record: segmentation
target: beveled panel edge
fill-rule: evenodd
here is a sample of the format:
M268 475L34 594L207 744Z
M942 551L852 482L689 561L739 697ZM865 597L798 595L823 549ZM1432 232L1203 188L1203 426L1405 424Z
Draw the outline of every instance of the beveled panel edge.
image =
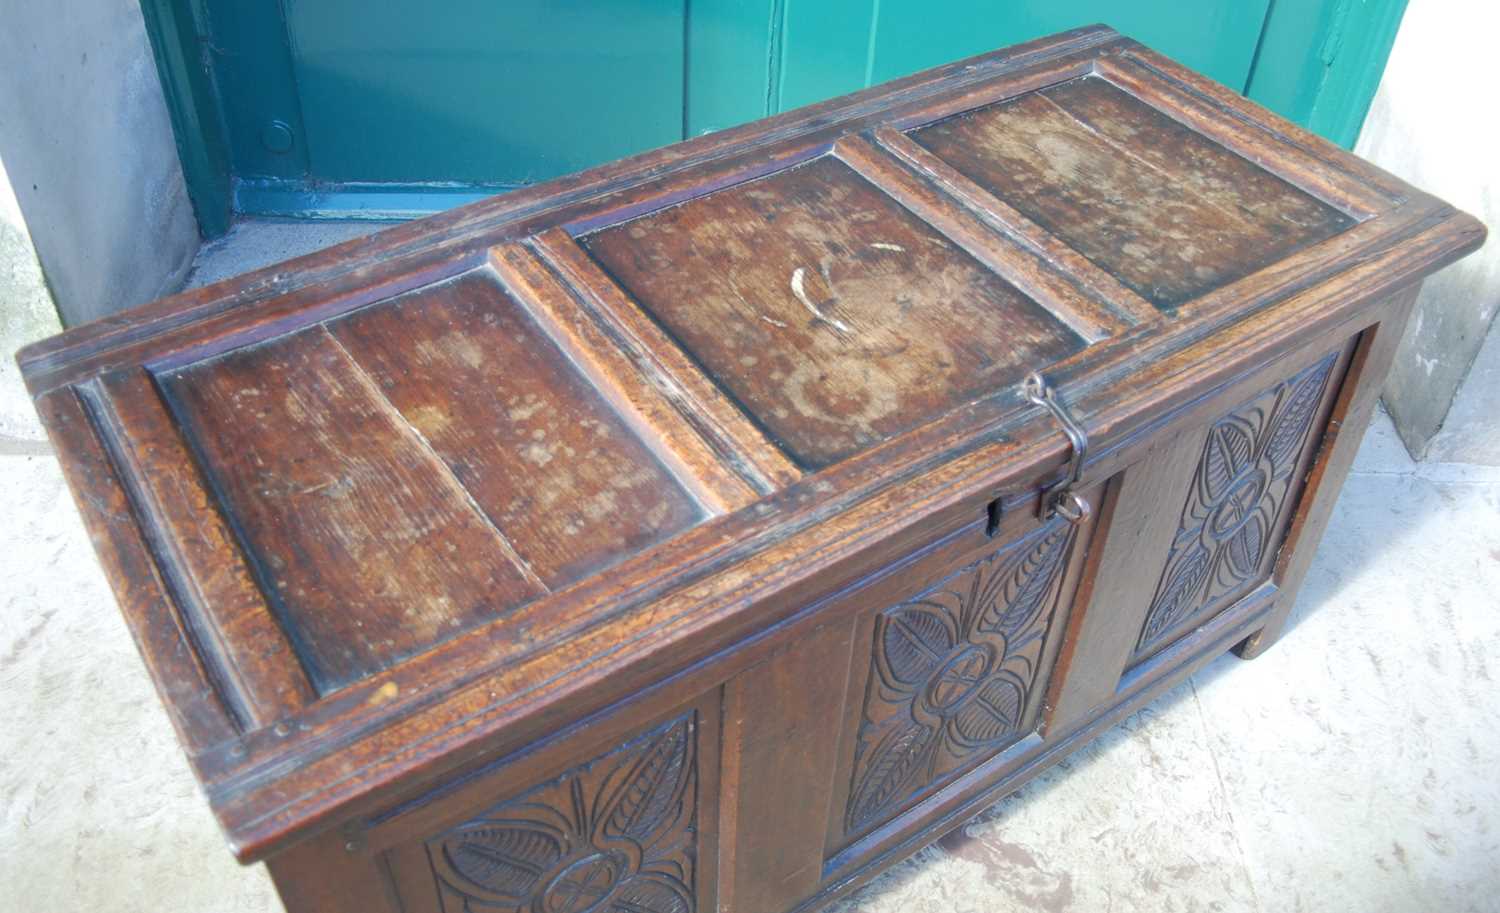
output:
M524 245L510 243L491 248L490 265L502 287L535 318L543 334L556 344L575 369L687 491L710 514L728 513L753 501L760 493L719 459L659 382L645 374L642 363L606 338L578 297L580 293Z
M80 505L80 513L127 626L176 733L200 778L204 776L195 759L219 745L236 743L242 725L216 693L216 689L196 650L177 606L173 604L123 484L103 442L103 434L85 407L77 388L60 388L37 396L36 405L58 456L65 480Z
M1137 324L1157 322L1162 318L1161 312L1100 267L953 168L937 156L914 142L904 133L891 128L879 128L872 133L875 147L936 187L945 195L970 212L984 225L1030 255L1045 269L1064 281L1076 284L1077 290L1068 296L1075 307L1081 304L1102 317L1107 313L1113 333Z
M565 228L555 228L526 239L525 246L573 296L578 313L591 322L615 348L618 357L634 363L640 371L649 371L660 395L665 397L715 454L760 494L768 494L798 480L804 474L692 360L598 264Z
M640 187L671 178L698 166L753 157L774 146L804 141L829 143L844 131L898 109L923 105L937 95L979 83L1001 81L1062 60L1081 67L1101 51L1126 40L1108 26L1092 25L984 53L816 104L642 153L454 209L125 311L24 347L17 355L33 394L69 381L68 368L75 374L110 351L149 342L153 336L178 332L217 317L236 315L239 322L258 319L244 308L271 300L314 301L423 268L441 260L482 257L484 248L569 221L568 212L605 204ZM448 233L440 243L432 244L431 235Z
M1151 108L1359 222L1399 206L1421 193L1343 150L1284 119L1268 120L1252 103L1217 86L1128 38L1120 52L1095 61L1094 73Z
M869 139L858 135L845 137L834 145L833 154L878 190L917 217L943 237L1037 303L1057 321L1071 329L1090 344L1123 331L1132 321L1122 320L1119 314L1082 294L1029 251L1013 243L1013 237L993 230L949 195L937 191L921 174L914 172Z
M75 388L124 489L164 588L164 596L173 604L197 656L214 685L214 692L244 729L268 726L317 699L318 693L295 646L252 570L243 545L224 517L222 501L199 470L197 459L147 371L123 368Z

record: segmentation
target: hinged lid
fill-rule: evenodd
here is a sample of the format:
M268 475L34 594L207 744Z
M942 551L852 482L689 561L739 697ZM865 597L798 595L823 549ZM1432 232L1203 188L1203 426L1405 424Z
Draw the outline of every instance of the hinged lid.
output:
M785 616L795 587L941 510L1055 481L1071 449L1049 414L1019 394L1027 373L1045 371L1099 454L1168 408L1173 387L1214 378L1477 247L1483 231L1475 221L1104 28L1070 32L472 205L81 328L25 350L20 359L127 615L220 818L243 858L254 858L351 813L375 790L463 759L465 749L529 736L601 706L610 692L655 680Z

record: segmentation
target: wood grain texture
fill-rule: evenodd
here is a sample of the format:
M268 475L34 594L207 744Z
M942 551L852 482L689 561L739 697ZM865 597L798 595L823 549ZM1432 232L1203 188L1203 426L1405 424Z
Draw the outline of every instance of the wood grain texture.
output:
M547 591L416 432L382 396L376 385L325 330L315 328L161 377L161 382L216 491L236 519L247 547L319 691L327 693Z
M1045 731L1049 736L1077 724L1097 708L1108 704L1114 697L1143 622L1176 523L1171 511L1159 509L1162 504L1183 503L1206 431L1194 428L1175 436L1165 436L1153 441L1145 455L1122 473L1104 518L1109 520L1095 558L1095 577L1084 589L1086 600L1079 605L1048 702Z
M196 469L192 458L147 372L137 369L108 374L80 390L112 446L117 466L142 518L150 527L156 558L200 651L238 716L249 726L269 726L316 698L316 694L272 608L256 582L224 515Z
M824 826L821 817L828 815L837 741L829 737L829 722L843 717L846 697L844 689L851 652L852 625L844 621L813 631L791 648L738 675L726 685L725 710L726 766L726 801L734 806L728 817L737 824L735 852L726 855L719 900L731 910L785 910L813 891L820 881ZM802 819L808 825L788 830L779 822ZM765 713L765 706L777 705L777 713Z
M1349 227L1353 220L1254 165L1190 131L1097 78L1084 77L912 131L913 140L1114 275L1158 308L1172 308Z
M865 449L985 392L995 391L1083 347L1077 334L838 161L827 158L595 233L582 240L585 247L801 465L816 469Z
M491 266L506 289L524 303L562 353L580 370L623 423L630 427L684 488L711 513L731 511L754 501L760 493L756 486L723 460L713 444L684 412L669 391L671 386L652 370L652 366L618 347L580 292L530 250L520 245L503 245L492 251Z
M920 170L902 166L912 164L889 152L889 147L865 137L850 137L840 141L833 149L838 158L874 185L943 233L982 263L1012 283L1089 343L1123 332L1140 320L1079 288L1067 271L1057 270L1047 258L1032 255L1006 232L996 232L982 216L963 204L974 202L953 196L950 188ZM1156 319L1156 312L1150 311L1146 318Z
M1011 237L1078 284L1084 294L1089 295L1130 324L1155 321L1162 317L1157 309L1113 276L933 154L896 129L887 127L873 131L873 138L880 147L973 211L988 224Z
M193 760L214 746L232 742L241 727L226 701L220 696L199 652L195 650L189 626L162 581L121 479L101 441L102 432L91 419L76 389L62 389L38 396L36 404L69 485L85 499L84 522L94 548L120 602L137 610L125 614L126 623L181 742Z
M701 519L703 510L638 436L587 382L526 311L483 270L361 310L328 324L328 330L445 465L526 566L549 589L557 589L661 541Z
M765 494L793 483L803 475L779 450L661 331L660 327L643 314L564 230L556 229L536 235L527 247L586 302L583 306L598 316L601 330L609 335L621 358L629 359L705 441L718 461L751 484L759 494Z

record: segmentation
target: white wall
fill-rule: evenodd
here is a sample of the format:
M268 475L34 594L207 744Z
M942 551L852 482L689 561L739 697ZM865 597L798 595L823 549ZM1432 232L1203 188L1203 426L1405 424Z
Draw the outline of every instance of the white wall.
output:
M61 328L51 297L44 283L41 268L2 161L0 161L0 351L0 422L0 455L45 451L44 436L32 405L23 388L18 367L11 355L20 346L57 333Z
M63 320L73 324L155 299L180 288L200 239L184 184L168 115L137 0L28 0L6 4L0 20L0 152Z
M1467 0L1411 0L1371 111L1355 150L1358 154L1483 220L1492 236L1483 249L1427 281L1385 391L1385 402L1409 451L1420 460L1432 449L1434 458L1500 463L1500 393L1476 371L1474 393L1488 393L1496 409L1454 409L1454 422L1441 437L1461 434L1471 441L1489 440L1488 453L1434 442L1500 306L1500 200L1496 193L1496 175L1500 168L1500 81L1494 72L1495 35L1500 34L1500 4Z

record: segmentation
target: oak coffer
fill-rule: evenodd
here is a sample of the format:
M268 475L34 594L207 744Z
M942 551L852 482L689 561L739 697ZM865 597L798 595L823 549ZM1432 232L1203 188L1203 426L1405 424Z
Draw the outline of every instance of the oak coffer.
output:
M266 862L291 913L671 913L811 910L942 833L1230 647L1254 656L1279 634L1368 419L1423 277L1481 244L1480 223L1107 29L1092 27L1014 48L489 200L99 321L24 350L19 359L124 613L234 853Z

